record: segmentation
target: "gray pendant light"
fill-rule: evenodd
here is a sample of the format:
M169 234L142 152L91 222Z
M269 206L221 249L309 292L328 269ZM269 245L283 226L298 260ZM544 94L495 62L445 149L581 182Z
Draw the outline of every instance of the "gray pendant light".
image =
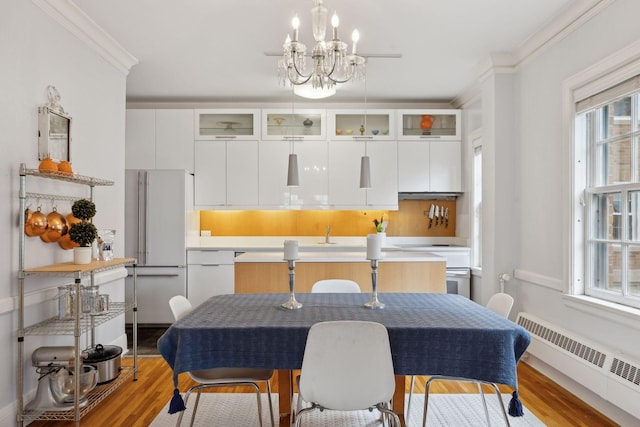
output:
M371 188L370 165L370 161L369 156L365 155L365 156L361 157L360 174L360 188L366 189Z
M299 185L298 164L297 159L297 155L294 153L289 154L288 163L287 187L298 187Z

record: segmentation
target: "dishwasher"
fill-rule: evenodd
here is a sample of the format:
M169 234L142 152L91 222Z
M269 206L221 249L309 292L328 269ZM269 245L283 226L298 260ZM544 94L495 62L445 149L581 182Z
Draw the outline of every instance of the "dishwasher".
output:
M195 307L214 295L226 294L230 294L234 293L234 264L235 252L230 250L210 250L200 249L187 251L187 297L194 307Z

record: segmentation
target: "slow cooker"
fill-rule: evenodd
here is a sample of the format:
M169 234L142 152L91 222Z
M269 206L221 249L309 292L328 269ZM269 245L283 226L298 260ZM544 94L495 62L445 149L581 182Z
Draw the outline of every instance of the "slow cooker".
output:
M118 377L121 367L121 360L122 348L118 346L97 344L94 348L91 348L86 351L88 355L84 360L84 364L93 366L97 369L98 375L98 385L107 383Z

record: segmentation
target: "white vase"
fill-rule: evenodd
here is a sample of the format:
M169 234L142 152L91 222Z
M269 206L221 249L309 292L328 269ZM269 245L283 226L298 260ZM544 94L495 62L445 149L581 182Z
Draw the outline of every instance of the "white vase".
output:
M380 239L382 249L386 247L386 232L378 232L377 234L379 239Z
M92 257L92 247L74 247L74 264L90 264Z

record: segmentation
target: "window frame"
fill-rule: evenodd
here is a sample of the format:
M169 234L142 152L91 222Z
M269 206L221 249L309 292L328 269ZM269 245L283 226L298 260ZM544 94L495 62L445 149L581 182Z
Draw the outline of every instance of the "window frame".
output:
M589 182L594 182L589 173L595 173L596 157L586 144L587 139L586 114L576 112L576 102L606 90L640 74L640 43L633 48L625 52L626 59L619 62L609 59L565 81L563 99L566 124L565 133L569 146L565 153L570 153L571 174L569 191L573 196L571 200L571 222L566 229L569 235L569 252L570 262L566 263L568 282L565 290L567 294L577 296L587 296L640 309L640 297L614 294L608 291L589 286L593 279L589 266L590 248L590 227L593 220L591 205L592 195L601 192L606 193L621 192L621 218L629 218L629 203L628 192L640 189L638 174L638 164L631 163L636 182L589 187ZM626 281L629 268L627 264L629 245L626 221L622 221L621 233L625 233L627 240L623 246L622 282ZM636 141L630 141L632 149L640 150L640 142L637 141L639 108L632 110L632 119L636 125ZM639 97L635 105L640 107L640 88L633 92ZM632 151L633 162L637 162L637 152ZM620 97L616 96L610 99L607 104ZM624 56L618 52L619 57Z

